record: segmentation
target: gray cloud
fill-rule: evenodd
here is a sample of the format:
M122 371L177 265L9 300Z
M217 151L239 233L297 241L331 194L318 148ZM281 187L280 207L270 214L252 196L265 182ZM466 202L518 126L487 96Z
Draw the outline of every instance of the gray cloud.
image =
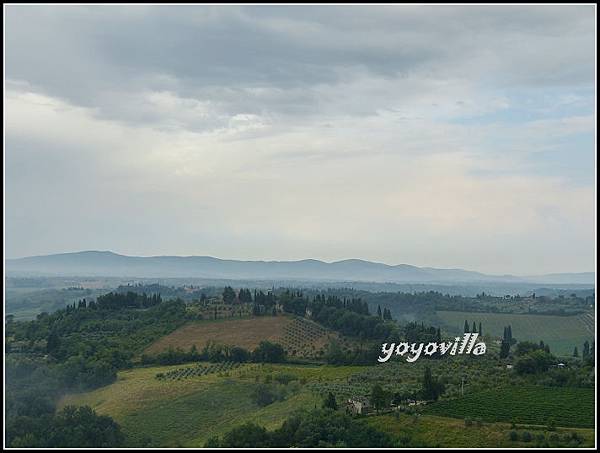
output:
M390 6L210 6L7 6L6 11L6 83L7 249L12 256L88 248L110 249L134 254L193 253L242 258L361 258L426 265L462 266L490 272L588 271L593 264L593 158L594 54L595 18L593 6L556 6L438 7Z
M314 88L349 81L366 72L382 78L421 77L426 79L471 78L481 84L490 79L505 85L591 84L595 67L589 56L593 49L593 9L589 7L451 7L425 8L394 6L380 8L366 7L190 7L15 7L7 8L7 78L28 81L47 94L67 99L74 104L98 108L105 116L144 121L122 111L119 106L120 96L149 91L172 91L180 97L211 101L232 114L257 112L265 108L288 114L301 113L320 107ZM292 91L301 89L308 94L281 102L270 90Z

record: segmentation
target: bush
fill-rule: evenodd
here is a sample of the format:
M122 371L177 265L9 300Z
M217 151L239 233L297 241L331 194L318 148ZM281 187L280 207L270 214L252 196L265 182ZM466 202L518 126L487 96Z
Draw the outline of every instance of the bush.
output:
M524 431L522 434L522 441L525 442L531 442L533 438L532 434L529 432L528 431Z
M257 387L254 393L254 397L255 401L259 406L263 407L273 403L277 399L276 395L271 386L265 384L261 384L257 386Z
M518 439L518 435L517 431L513 430L512 429L509 433L509 439L512 441L517 441Z

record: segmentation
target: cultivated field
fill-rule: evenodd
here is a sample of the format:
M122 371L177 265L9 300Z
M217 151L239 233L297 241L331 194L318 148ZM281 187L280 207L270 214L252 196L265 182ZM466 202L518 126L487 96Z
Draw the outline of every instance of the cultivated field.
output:
M532 426L518 427L515 431L520 434L520 438L515 441L510 440L509 433L514 430L509 423L488 423L466 426L464 420L460 419L428 415L412 416L400 413L397 417L389 415L368 418L368 422L378 429L398 437L409 436L413 441L435 447L474 448L488 447L503 448L515 447L520 448L537 446L535 438L543 434L546 439L552 439L552 436L567 437L575 433L584 440L578 447L594 447L594 429L568 429L558 428L552 432L548 432L545 427L536 427ZM524 431L530 432L534 438L532 441L526 442L521 439ZM561 446L567 446L568 442Z
M194 345L200 351L210 341L223 345L239 346L251 351L257 347L261 341L266 340L281 344L290 356L301 357L317 357L323 354L326 346L331 339L335 338L341 341L343 345L349 344L347 340L341 338L337 333L327 330L318 324L306 319L290 316L281 315L279 316L266 316L247 318L235 318L199 321L188 324L161 338L147 348L144 352L148 354L154 354L165 351L170 348L188 350Z
M483 391L466 395L461 398L437 402L426 407L425 413L436 415L460 418L470 417L474 418L479 417L486 421L499 421L545 425L553 420L557 426L590 428L594 426L595 401L593 388L575 388L524 386L511 387Z
M528 314L479 313L475 312L444 311L437 311L438 321L443 329L452 334L462 332L465 320L470 324L482 322L482 333L496 337L502 337L504 326L511 325L513 335L518 341L527 340L538 342L542 340L549 345L553 353L559 355L571 355L576 345L581 353L583 343L587 340L591 343L594 338L593 334L594 328L594 315L591 313L573 316L536 315Z
M264 317L235 319L221 319L206 321L199 321L188 324L161 338L146 349L145 353L154 354L165 351L170 347L189 350L194 344L200 351L210 340L222 345L239 346L252 351L263 340L278 342L285 334L285 327L292 322L293 318L285 316L272 317L266 316Z

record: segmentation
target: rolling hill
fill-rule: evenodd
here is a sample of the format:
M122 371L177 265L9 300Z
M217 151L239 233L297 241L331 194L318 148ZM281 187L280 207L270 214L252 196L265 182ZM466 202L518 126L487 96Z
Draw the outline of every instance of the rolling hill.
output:
M526 277L518 277L510 275L489 275L477 272L459 269L443 269L419 267L406 264L390 265L355 259L343 260L330 263L312 259L296 261L250 261L228 260L205 256L156 256L148 257L126 256L107 251L85 251L79 252L29 257L6 260L6 268L9 273L48 275L132 277L176 277L232 279L283 279L292 280L421 283L450 282L456 283L497 282L536 282L562 284L584 283L592 285L595 281L595 273L560 274Z

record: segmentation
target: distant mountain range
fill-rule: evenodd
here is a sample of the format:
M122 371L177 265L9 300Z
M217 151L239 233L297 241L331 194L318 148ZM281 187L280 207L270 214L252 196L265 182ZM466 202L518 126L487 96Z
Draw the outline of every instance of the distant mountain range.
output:
M6 274L22 274L56 276L140 277L166 278L261 279L330 281L404 283L438 283L525 282L551 284L595 284L595 272L552 274L534 276L520 277L509 275L491 275L460 269L443 269L420 267L404 264L390 265L355 259L339 261L329 263L312 259L296 261L250 261L228 260L205 256L162 256L144 257L126 256L107 251L84 251L80 252L37 256L6 260Z

